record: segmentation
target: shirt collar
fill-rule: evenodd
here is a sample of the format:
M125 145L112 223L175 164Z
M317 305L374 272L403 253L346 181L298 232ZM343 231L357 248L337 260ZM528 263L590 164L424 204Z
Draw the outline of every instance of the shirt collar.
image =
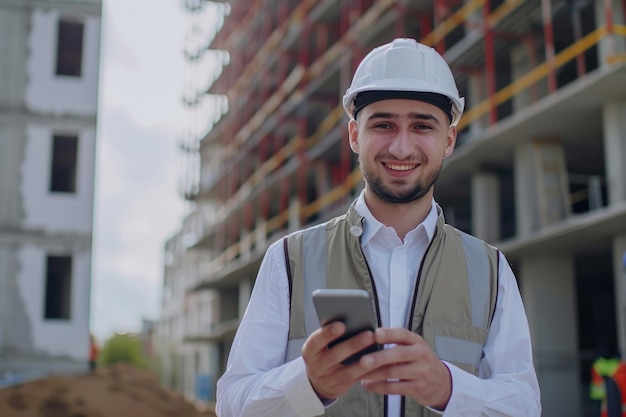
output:
M362 190L355 204L355 210L364 218L363 233L361 236L361 245L365 246L381 229L387 227L376 219L371 212L365 201L364 194L365 190ZM435 233L437 221L440 209L433 198L431 205L431 208L424 221L415 228L407 233L407 237L413 234L421 228L425 231L429 241L431 241Z

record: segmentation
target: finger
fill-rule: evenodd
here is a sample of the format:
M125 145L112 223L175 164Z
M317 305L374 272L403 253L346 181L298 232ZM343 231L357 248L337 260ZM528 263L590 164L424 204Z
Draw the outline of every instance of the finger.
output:
M427 370L416 371L414 375L406 375L401 369L391 370L387 376L379 376L365 375L360 384L369 391L381 394L392 394L403 395L411 397L420 403L426 405L439 409L443 409L449 400L452 388L452 381L448 367L440 362L436 366Z
M419 335L406 329L400 328L377 328L375 334L376 342L380 344L390 344L409 345L413 344L418 343L423 340Z
M399 350L392 352L387 349L382 352L364 356L359 363L364 372L360 378L368 380L398 380L413 379L421 376L423 372L419 363L414 360L410 353Z
M361 367L365 372L362 376L363 379L398 379L413 378L418 370L417 365L418 358L413 351L414 349L408 346L398 345L398 346L363 356L359 363Z
M358 357L354 360L353 355L359 353L375 344L375 339L372 331L363 331L333 346L330 351L334 358L345 364L350 364L358 361ZM349 363L345 362L350 359Z
M336 322L330 323L313 332L306 340L302 348L302 356L318 355L327 350L328 344L345 333L345 326L342 322L338 321Z
M360 380L364 371L358 367L358 363L352 366L343 366L341 362L364 346L374 343L374 337L371 331L366 334L360 334L346 340L329 349L326 343L336 339L336 332L340 336L345 333L345 326L338 322L336 326L328 325L312 333L305 343L302 350L302 356L305 363L309 379L314 390L322 400L337 398L342 395L352 386Z

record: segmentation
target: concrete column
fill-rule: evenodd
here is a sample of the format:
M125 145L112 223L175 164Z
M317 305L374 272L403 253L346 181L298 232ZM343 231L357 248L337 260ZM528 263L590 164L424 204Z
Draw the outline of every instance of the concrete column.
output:
M487 89L484 74L482 73L473 73L469 75L468 87L468 94L466 108L470 108L480 103L481 101L486 99L486 91ZM488 125L488 113L471 122L469 129L469 137L474 137L484 130Z
M314 162L315 178L316 184L316 192L318 196L324 195L331 190L332 185L330 176L329 171L328 162L321 160Z
M0 227L7 226L11 228L15 228L23 221L25 214L25 209L20 190L22 181L21 168L24 158L27 141L24 126L13 126L4 120L0 120L0 155L2 155L2 163L0 163L0 190L2 194L0 201Z
M614 286L615 290L616 321L617 325L617 334L618 346L622 358L626 358L626 234L615 236L613 243Z
M599 53L599 64L600 66L609 64L613 56L626 53L626 43L623 36L614 34L613 36L609 35L599 42L598 55ZM606 0L595 0L595 9L596 23L597 27L605 26L607 25ZM623 15L622 0L609 0L611 5L612 13L611 19L614 24L623 24L624 20Z
M472 231L474 235L488 242L494 242L500 239L501 234L500 231L501 222L500 209L500 183L497 175L489 173L478 173L472 177L471 191L472 205Z
M265 219L258 217L257 222L254 233L255 233L255 252L265 251L267 242L267 229Z
M586 394L581 391L579 380L578 348L576 294L574 262L570 255L546 255L545 256L521 259L518 277L530 327L536 370L542 394L543 415L553 417L575 417L581 415L581 397ZM572 399L564 402L563 398Z
M330 191L332 187L332 183L330 175L330 170L328 162L320 160L314 163L315 178L316 196L318 197L322 196L326 194ZM322 215L329 210L330 207L326 207L321 210Z
M515 195L517 219L517 230L519 236L526 236L546 225L559 221L569 216L571 212L571 207L569 201L569 191L563 146L556 140L535 140L520 143L515 150L514 162L515 166Z
M532 39L524 42L512 48L510 54L512 75L511 78L515 80L520 78L538 65L538 60L543 59L542 51L543 43L542 39ZM519 92L512 99L514 113L515 112L521 111L548 94L547 80L543 78L526 89Z
M626 167L626 142L624 139L626 136L626 101L613 101L605 103L603 110L603 123L606 176L608 191L608 201L609 205L622 201L626 201Z
M466 86L467 90L465 109L469 109L477 105L487 98L487 89L484 68L479 71L475 71L468 74L469 78ZM482 7L468 16L464 23L465 35L466 39L481 39L483 36L483 23L484 19ZM479 134L487 128L489 124L488 113L486 113L471 122L468 128L468 133L467 137L472 138L478 137Z
M250 259L251 255L251 249L253 241L254 236L251 231L241 228L240 231L240 236L239 240L240 244L240 250L241 262L246 261Z
M288 230L295 230L299 229L301 225L300 216L301 206L298 197L293 197L290 201L289 207L289 211Z
M530 143L522 143L516 147L514 158L514 175L515 193L516 225L517 235L521 237L528 236L539 227L540 223L536 202L537 192L534 177L534 164L532 156L532 151Z
M195 380L195 360L194 349L191 347L184 349L184 354L183 352L182 358L184 369L184 387L183 392L187 398L194 398Z
M0 245L0 371L0 375L5 370L14 368L11 364L11 353L19 352L24 355L32 355L36 353L33 340L33 324L27 310L27 302L24 298L24 294L20 293L20 274L22 267L19 257L19 247L10 243L9 245ZM8 365L2 357L2 353L8 353L9 361Z
M210 381L211 392L209 394L210 401L216 401L216 387L217 381L223 372L223 369L221 363L221 354L220 347L219 343L209 343L207 347L208 352L209 356L208 361L209 361L208 370Z
M241 281L240 280L238 293L239 297L238 304L239 305L238 318L242 318L244 314L248 304L251 295L252 287L250 279L245 279Z

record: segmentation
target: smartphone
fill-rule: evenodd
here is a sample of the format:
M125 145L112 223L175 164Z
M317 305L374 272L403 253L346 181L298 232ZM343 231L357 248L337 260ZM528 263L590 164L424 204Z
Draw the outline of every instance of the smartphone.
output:
M346 333L329 344L329 348L353 336L366 330L375 331L377 324L375 317L372 313L370 296L367 291L360 289L318 289L312 292L312 297L319 321L322 326L334 321L342 321L346 327ZM343 361L342 364L350 364L358 361L361 356L367 353L373 352L382 348L379 344L373 344Z

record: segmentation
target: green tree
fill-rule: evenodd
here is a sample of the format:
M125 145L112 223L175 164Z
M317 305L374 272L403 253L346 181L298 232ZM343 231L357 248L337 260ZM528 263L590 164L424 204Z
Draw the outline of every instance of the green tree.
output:
M142 356L141 341L135 337L127 334L115 334L105 343L99 356L99 365L106 366L120 363L124 363L136 366L145 370L147 366L147 360Z

